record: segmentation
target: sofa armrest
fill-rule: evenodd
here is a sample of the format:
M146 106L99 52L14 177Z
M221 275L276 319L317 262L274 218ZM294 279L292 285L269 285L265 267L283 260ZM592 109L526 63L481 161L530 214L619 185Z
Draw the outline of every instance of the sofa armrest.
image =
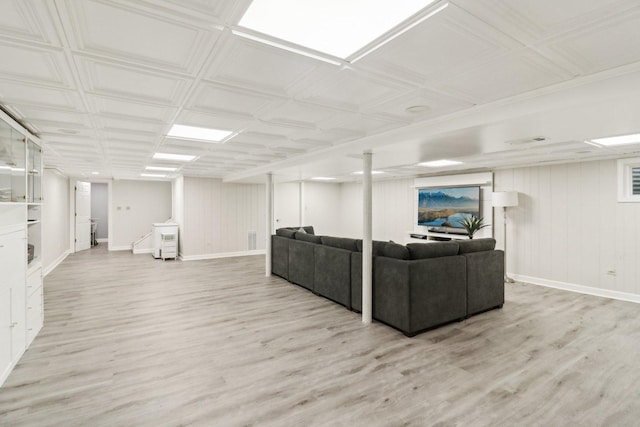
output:
M462 255L429 259L407 261L378 256L374 261L374 309L373 314L375 318L400 330L406 335L410 336L439 325L464 318L466 313L466 266L465 259Z
M467 314L468 316L495 308L500 307L504 304L504 252L501 250L493 250L464 254L467 265Z
M285 279L288 279L289 251L289 243L292 239L275 235L271 235L272 243L271 259L272 265L272 273L277 275Z

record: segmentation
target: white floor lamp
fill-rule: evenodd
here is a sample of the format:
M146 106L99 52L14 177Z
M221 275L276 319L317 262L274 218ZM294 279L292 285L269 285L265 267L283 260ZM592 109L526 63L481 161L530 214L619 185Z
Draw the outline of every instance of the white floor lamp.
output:
M504 280L508 283L514 283L514 280L507 276L507 219L506 208L518 206L518 191L505 191L501 192L492 192L492 207L502 207L503 211L503 218L504 232L503 236L504 240L504 263L505 273Z

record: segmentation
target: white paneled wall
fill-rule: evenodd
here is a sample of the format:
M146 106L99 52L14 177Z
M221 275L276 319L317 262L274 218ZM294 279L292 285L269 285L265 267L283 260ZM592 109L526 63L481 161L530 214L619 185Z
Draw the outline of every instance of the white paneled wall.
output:
M378 240L392 240L403 244L413 227L414 219L414 178L409 179L403 179L373 182L373 239ZM340 235L357 238L362 238L362 183L346 183L341 185L340 200Z
M183 258L188 259L206 258L241 253L250 250L250 233L255 232L256 250L265 250L265 186L257 184L241 184L223 183L221 179L184 177L184 221L182 225L183 243L181 250Z
M336 208L341 202L341 184L306 182L303 185L303 219L304 225L313 225L315 233L321 235L328 235L339 236L341 233L341 210Z
M640 301L640 203L617 203L616 198L616 160L606 160L579 163L512 169L496 171L494 177L496 191L515 190L520 193L519 206L508 210L508 263L507 270L518 278L538 283L602 295ZM496 237L500 245L502 241L502 216L495 212Z
M51 270L68 255L70 249L69 210L69 179L61 174L57 170L45 169L43 180L43 195L44 199L42 220L43 234L43 271L46 275Z

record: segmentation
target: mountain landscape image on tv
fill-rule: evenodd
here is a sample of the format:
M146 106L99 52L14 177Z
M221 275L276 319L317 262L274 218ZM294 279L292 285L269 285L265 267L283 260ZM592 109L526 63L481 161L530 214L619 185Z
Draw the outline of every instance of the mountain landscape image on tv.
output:
M439 188L419 189L418 196L418 225L423 226L464 228L458 221L472 215L479 218L480 202L480 186L474 186L472 187L451 187Z

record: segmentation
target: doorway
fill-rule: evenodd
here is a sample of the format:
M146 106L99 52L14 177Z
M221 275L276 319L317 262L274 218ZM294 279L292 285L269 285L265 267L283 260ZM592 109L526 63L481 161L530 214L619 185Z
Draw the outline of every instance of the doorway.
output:
M77 252L96 247L102 243L110 250L111 218L111 181L88 181L70 180L70 214L71 252Z
M91 246L96 246L102 243L108 243L108 211L108 183L91 182L91 212L92 234L92 239Z

